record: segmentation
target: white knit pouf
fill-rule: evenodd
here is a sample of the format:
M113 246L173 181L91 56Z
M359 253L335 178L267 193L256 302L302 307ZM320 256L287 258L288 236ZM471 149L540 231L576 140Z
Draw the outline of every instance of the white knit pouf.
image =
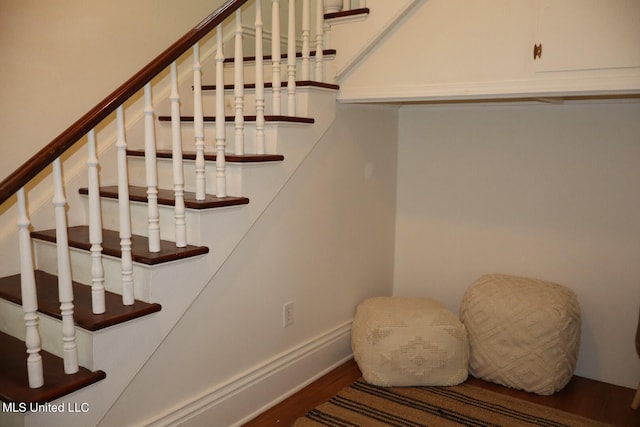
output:
M434 300L426 298L378 297L366 300L358 306L352 328L352 346L354 357L366 381L374 385L385 386L454 385L466 381L468 374L468 361L469 357L467 335L464 327L456 315Z
M470 373L475 377L510 387L549 396L564 387L572 377L576 365L579 347L581 327L580 312L576 295L569 289L561 285L534 279L496 274L481 276L465 293L460 312L460 317L468 332L470 349Z

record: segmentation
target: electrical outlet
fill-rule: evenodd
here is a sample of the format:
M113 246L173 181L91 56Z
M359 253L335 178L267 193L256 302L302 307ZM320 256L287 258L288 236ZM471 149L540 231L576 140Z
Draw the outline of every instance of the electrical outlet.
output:
M294 304L293 302L289 302L283 305L283 327L287 327L293 325L294 321Z

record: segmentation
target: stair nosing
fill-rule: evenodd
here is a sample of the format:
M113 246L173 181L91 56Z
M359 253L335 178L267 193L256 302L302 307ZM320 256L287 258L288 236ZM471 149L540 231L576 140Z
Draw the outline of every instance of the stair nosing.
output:
M285 122L292 123L311 124L315 123L315 119L307 117L290 116L280 115L265 115L264 118L265 122ZM159 122L171 122L171 116L162 115L157 117ZM254 122L258 118L254 115L247 115L243 117L245 122ZM194 122L194 116L180 116L181 122ZM216 116L203 116L204 122L216 122ZM235 116L225 116L225 123L231 123L235 121Z
M262 155L258 154L248 154L240 155L229 153L225 153L225 161L229 163L256 163L279 162L284 160L284 156L279 154L266 154ZM171 150L165 150L157 149L156 154L157 158L166 159L173 159L173 154ZM143 157L145 153L144 149L127 149L127 155L134 157ZM191 151L183 151L182 156L183 160L196 160L196 153ZM217 157L217 153L205 153L204 155L205 161L215 161Z
M132 306L123 306L122 301L122 296L109 291L105 291L107 310L105 314L96 315L92 313L91 304L91 287L73 280L74 306L74 319L76 326L88 331L94 332L157 312L161 310L161 305L156 303L148 303L136 300ZM57 319L61 321L60 304L57 299L57 276L35 269L36 284L38 300L38 312ZM20 274L0 278L0 298L21 305L22 299L20 292Z
M366 8L359 8L350 10L324 14L324 19L329 20L343 18L360 15L370 15L370 9L365 7Z
M205 195L205 200L201 201L196 199L195 193L186 191L184 193L184 200L185 208L195 210L202 210L245 205L251 201L246 197L234 196L218 197L214 195ZM144 187L129 185L129 200L133 202L138 202L147 203L146 187ZM166 206L175 206L175 198L173 190L158 189L158 204ZM118 197L118 190L117 186L100 186L100 196L106 198L114 199ZM80 195L88 195L88 188L84 187L79 189Z
M161 251L157 253L152 253L148 251L148 241L147 237L136 235L132 235L132 257L133 261L142 264L151 266L173 261L194 257L209 253L209 248L202 246L187 245L185 248L176 248L174 242L161 240ZM91 246L88 235L89 235L88 226L74 226L68 228L68 238L69 246L81 250L89 251ZM101 231L103 235L102 252L105 255L120 258L121 256L120 240L118 232L105 229ZM56 242L56 237L55 230L40 230L31 233L32 238L54 243Z
M301 80L296 82L296 87L311 87L327 89L332 90L339 90L340 86L336 84L327 83L314 81L310 80ZM201 87L203 91L212 91L216 89L216 85L202 85ZM247 90L255 89L256 83L246 83L242 86ZM273 83L271 82L264 82L264 89L273 89ZM224 86L225 90L235 89L235 84L225 84ZM281 87L283 88L288 87L288 81L281 81Z

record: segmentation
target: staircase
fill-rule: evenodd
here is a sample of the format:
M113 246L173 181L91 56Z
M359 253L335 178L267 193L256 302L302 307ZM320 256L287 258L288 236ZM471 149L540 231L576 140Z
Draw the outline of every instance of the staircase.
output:
M1 184L4 223L19 224L12 236L20 247L21 266L0 279L0 349L0 397L3 407L0 417L1 426L96 426L270 203L334 120L337 86L324 78L337 51L325 49L322 33L313 36L320 50L310 50L309 0L304 0L301 44L289 39L287 54L281 55L283 81L274 81L276 56L260 54L262 27L256 33L256 56L241 55L244 75L239 77L237 57L222 61L223 41L233 43L233 39L206 35L239 23L247 12L254 13L259 24L261 12L253 2L230 0L144 70L75 124ZM368 8L355 8L328 15L318 13L316 28L326 28L330 19L368 14ZM216 82L199 83L202 68L216 69ZM242 34L238 24L233 32L237 51ZM66 155L66 151L77 142L88 146L75 151ZM171 73L160 71L171 64ZM277 52L280 41L271 46ZM53 173L46 167L53 162Z

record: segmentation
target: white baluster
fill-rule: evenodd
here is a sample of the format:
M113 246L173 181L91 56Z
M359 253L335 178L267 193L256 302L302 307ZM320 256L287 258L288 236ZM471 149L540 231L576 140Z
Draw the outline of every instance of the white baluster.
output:
M310 9L309 0L303 0L302 15L302 65L301 77L304 82L310 80Z
M92 266L91 270L92 276L91 282L92 296L92 312L95 314L101 314L105 312L105 288L104 284L105 280L102 256L102 240L103 242L99 181L98 162L96 144L95 132L92 128L88 135L88 158L87 162L88 172L89 225L89 238L91 246L90 249L92 261Z
M144 87L144 92L145 106L144 110L145 118L145 157L148 215L148 236L149 252L160 252L160 231L159 220L158 197L158 184L156 158L155 131L154 120L154 113L152 101L151 84L147 83Z
M359 8L366 8L366 0L359 0Z
M323 33L324 43L323 43L325 47L328 47L332 45L331 42L331 25L329 21L325 20L323 20L324 24L324 29ZM326 5L325 7L325 15L326 13Z
M287 114L290 116L296 116L296 101L295 97L296 87L296 29L295 22L296 18L295 13L295 0L289 0L288 29L288 75L288 82L287 86L288 92L288 109Z
M40 354L41 346L41 341L38 326L39 319L37 312L38 308L35 277L33 267L33 258L29 228L30 222L26 208L26 201L24 187L17 192L18 202L18 221L17 221L19 240L21 280L21 286L22 304L26 331L25 338L26 349L28 355L27 360L27 368L29 387L34 388L41 387L44 383L42 362L42 358Z
M316 44L315 67L315 80L320 82L324 81L323 62L324 36L324 6L322 0L317 0L316 5Z
M324 13L326 14L339 12L342 9L343 5L343 0L323 0L324 6Z
M202 100L202 76L199 49L199 45L197 42L193 47L193 66L194 120L194 127L196 158L195 162L196 184L196 200L205 200L206 188L205 167L204 146L205 148L204 137L204 124Z
M243 155L245 151L244 146L245 129L244 118L244 86L243 33L241 17L241 9L238 9L236 13L235 45L234 68L234 76L235 116L235 154L239 155Z
M56 226L56 241L58 261L58 290L62 320L63 357L64 363L64 372L70 374L78 372L78 365L77 346L75 336L75 329L73 317L74 306L73 303L73 293L70 262L67 230L66 211L66 200L64 195L60 157L53 161L54 194L53 203L55 212Z
M117 139L116 143L117 153L118 181L118 191L119 219L120 229L119 233L121 249L121 269L122 295L123 305L132 305L134 301L133 265L132 256L132 241L130 205L127 166L127 157L126 153L127 145L125 137L124 115L123 106L118 106L116 118L117 124Z
M176 238L176 247L187 247L186 236L185 207L184 198L184 183L183 158L181 132L180 107L180 98L178 88L177 63L173 62L170 67L171 79L171 95L170 93L171 109L172 143L172 161L175 202L174 207Z
M217 46L215 59L216 61L216 197L226 197L225 144L225 126L224 77L224 65L223 42L222 26L220 25L216 28L217 42Z
M343 11L347 11L351 10L351 0L343 0L343 5L342 9Z
M273 0L272 3L272 76L273 108L273 115L281 115L281 35L280 12L280 0Z
M261 0L256 1L256 13L255 26L256 38L255 42L256 66L256 77L255 75L256 86L256 154L265 154L265 119L264 115L265 105L264 78L263 31L263 26Z

